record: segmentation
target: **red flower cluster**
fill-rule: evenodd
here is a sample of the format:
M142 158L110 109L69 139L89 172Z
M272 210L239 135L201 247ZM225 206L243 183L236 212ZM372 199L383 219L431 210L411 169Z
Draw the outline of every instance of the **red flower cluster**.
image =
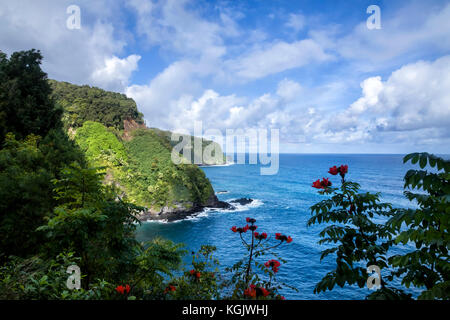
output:
M265 297L269 295L270 293L269 291L264 288L260 287L256 287L255 285L251 284L250 287L245 290L244 291L244 295L250 297L256 297L263 296Z
M342 165L338 168L335 166L331 167L328 172L333 175L337 175L338 173L342 176L344 176L348 171L348 165Z
M253 224L257 221L255 219L247 217L246 220L247 223L249 223Z
M313 183L312 187L319 189L325 189L333 184L327 179L329 178L323 178L321 182L320 179L319 179L314 182Z
M193 276L195 276L198 280L201 276L201 273L199 272L194 270L190 270L190 274Z
M268 268L272 268L272 271L275 273L277 273L280 266L281 265L279 261L273 259L271 260L270 260L263 264Z
M128 294L130 290L130 287L127 283L125 287L121 285L117 286L115 289L118 293L123 294L124 294L126 290L127 295Z
M169 291L173 292L176 291L176 287L172 285L169 285L169 287L168 285L164 291L164 294L168 293Z
M280 233L276 233L275 236L277 237L274 237L278 240L282 241L286 241L288 243L292 242L293 238L292 240L291 236L287 236L283 235Z
M267 239L267 233L264 232L260 234L258 232L254 232L254 237L259 240Z
M238 227L234 226L230 229L234 232L245 233L250 228L247 224L246 226L237 228Z

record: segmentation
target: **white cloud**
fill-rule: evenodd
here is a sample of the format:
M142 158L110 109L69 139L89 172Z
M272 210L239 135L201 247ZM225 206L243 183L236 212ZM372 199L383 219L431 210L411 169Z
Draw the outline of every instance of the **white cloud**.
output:
M363 91L363 97L360 98L351 105L350 108L351 113L355 114L359 114L367 110L367 108L376 106L379 101L379 95L383 89L383 84L380 76L375 76L377 77L372 77L365 80L361 83L361 87Z
M69 30L66 26L66 20L69 16L66 12L67 7L74 3L68 0L58 1L43 0L39 1L19 1L5 1L0 8L0 42L2 46L1 50L9 54L15 51L26 50L33 48L41 50L44 58L43 63L43 68L48 74L50 78L67 81L79 84L95 84L106 89L123 90L124 86L118 87L120 83L127 84L133 68L133 55L123 59L119 58L126 44L126 33L119 30L110 22L121 13L116 7L117 3L112 4L108 1L97 1L93 5L91 1L83 0L77 2L81 9L81 29Z
M380 76L368 78L361 83L362 96L344 110L319 117L313 117L309 140L318 143L348 143L367 144L372 143L424 146L450 140L450 89L450 54L431 62L427 61L420 61L406 65L393 72L386 81L382 81ZM442 145L441 149L446 147Z
M266 93L252 99L237 96L233 94L224 96L211 89L198 93L200 87L192 88L191 94L174 94L170 93L164 97L159 94L161 86L166 87L165 80L169 80L171 72L167 69L154 79L149 86L132 86L127 89L126 94L136 100L141 109L152 115L152 119L147 119L149 125L169 129L183 128L191 131L195 121L203 121L205 129L209 128L221 130L243 128L272 127L276 128L285 127L291 123L294 116L279 110L284 108L289 103L293 102L300 94L302 90L300 85L292 80L286 79L280 81L276 94ZM176 82L173 91L177 90ZM185 82L179 82L180 86Z
M377 30L368 30L365 20L357 25L352 32L342 37L335 38L328 42L327 48L333 48L343 57L347 59L358 61L362 68L369 70L374 68L374 63L385 63L391 60L394 61L403 55L420 52L428 53L431 52L437 52L446 53L450 48L450 4L440 5L429 5L428 3L412 2L399 9L395 14L388 15L389 11L382 9L382 22L381 29ZM317 36L321 36L322 40L321 44L325 45L327 41L323 38L323 34L318 33Z
M284 99L286 103L288 103L296 99L302 91L302 88L299 83L296 82L285 78L286 79L284 79L278 83L277 94Z
M129 79L133 71L137 70L138 62L141 58L140 56L136 55L131 55L126 58L122 59L115 56L109 58L105 58L104 63L104 67L101 67L94 71L91 76L92 82L95 85L99 85L107 88L110 90L122 92L129 84Z
M363 82L363 97L353 104L349 111L355 111L355 105L358 105L358 111L386 116L384 120L378 124L378 129L386 131L396 131L415 130L429 128L441 128L450 127L450 54L432 62L422 61L404 66L391 74L387 81L383 82L378 78L370 78Z
M305 17L301 14L294 14L290 13L289 16L288 20L285 25L290 28L296 33L303 29L305 25Z
M305 39L289 43L282 41L277 41L273 44L267 45L262 48L257 48L240 57L227 62L227 66L239 77L246 79L255 79L262 78L271 74L278 73L287 70L304 66L311 63L318 62L322 62L330 59L331 57L323 51L321 47L314 41L310 39Z
M129 2L129 6L135 10L138 18L137 20L138 32L146 37L150 45L157 45L184 55L219 57L225 54L226 50L221 37L221 33L225 33L228 35L238 34L233 21L228 15L224 14L221 16L223 25L206 20L199 16L195 11L186 9L187 0L175 0L159 1L153 2L149 0L133 0Z

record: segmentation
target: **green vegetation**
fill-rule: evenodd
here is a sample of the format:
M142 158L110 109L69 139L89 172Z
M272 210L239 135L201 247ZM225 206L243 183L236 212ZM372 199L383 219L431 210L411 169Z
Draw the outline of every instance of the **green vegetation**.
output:
M31 50L27 52L19 52L13 53L9 59L4 53L0 52L0 139L0 143L3 143L6 132L13 132L17 138L23 138L32 133L37 135L44 136L48 133L51 128L57 128L61 126L60 118L62 110L56 107L49 98L51 90L47 83L47 76L40 68L40 64L43 56L37 50Z
M108 166L113 167L125 165L128 159L128 157L124 146L122 142L115 134L100 123L91 121L86 121L81 128L77 129L75 136L75 140L88 159L95 165L100 166Z
M188 206L205 204L209 197L213 196L213 190L203 171L198 169L195 165L189 164L174 165L171 159L171 146L165 140L160 138L154 131L146 129L139 129L133 132L133 139L125 143L130 159L125 178L120 178L120 182L124 184L125 190L129 190L129 197L137 203L143 205L151 203L158 209L165 206L173 206L184 202Z
M191 271L182 267L183 245L159 238L147 243L139 243L135 237L139 214L147 207L156 208L205 204L214 192L202 170L191 164L174 165L171 159L171 144L166 133L146 128L137 128L128 133L125 140L118 118L105 117L97 100L112 96L102 91L95 97L96 88L83 87L82 93L95 98L94 116L90 118L89 103L84 96L80 113L72 112L79 101L73 96L72 111L66 111L64 117L75 116L69 126L76 128L72 141L62 126L61 111L50 97L51 88L45 74L40 68L42 57L39 51L31 50L12 54L10 58L0 52L0 120L2 127L0 136L0 299L241 299L282 299L277 290L291 285L279 283L275 278L283 259L260 262L260 257L274 249L293 240L290 236L275 233L276 245L270 245L268 234L256 232L255 219L248 218L244 227L231 227L232 232L238 233L248 253L227 271L231 273L228 279L221 279L217 269L218 262L213 255L216 248L206 245L193 255ZM450 299L449 217L450 213L450 161L425 153L408 154L404 159L420 166L420 170L409 170L405 176L405 196L419 205L416 209L393 209L390 204L380 202L380 194L361 193L359 183L344 180L348 166L330 168L329 174L341 176L341 187L335 188L328 179L318 180L312 185L331 197L312 206L310 224L333 223L322 230L320 242L330 246L323 251L322 258L331 254L336 257L336 266L316 285L315 292L331 290L335 287L355 284L362 288L366 283L368 266L375 265L388 275L381 278L381 288L369 295L368 299L411 299L403 290L412 286L422 289L418 299ZM73 290L67 287L67 267L77 265L81 273L81 289ZM414 244L416 248L403 255L391 254L391 249L400 244ZM246 241L242 235L251 229L251 239ZM64 86L70 95L76 87ZM401 283L404 287L398 288L392 283Z
M127 166L127 150L113 129L108 129L100 123L86 122L77 133L76 144L63 132L60 119L56 118L57 109L49 97L40 95L51 92L46 77L39 67L41 56L39 52L33 50L14 54L9 59L1 52L0 73L6 83L13 85L25 82L27 87L23 94L11 95L1 93L0 114L22 121L24 127L12 123L4 129L0 151L0 225L2 236L0 242L0 299L164 299L170 297L165 289L169 283L183 283L183 292L188 296L199 291L208 293L208 297L216 296L215 277L209 276L207 281L196 277L195 284L185 275L174 277L175 271L182 271L181 266L182 257L185 253L180 245L160 239L147 243L138 243L135 239L134 232L139 222L136 217L144 209L123 200L115 184L103 184L105 171L90 165L94 164L114 168ZM67 286L67 268L72 265L78 265L81 271L81 290L70 290ZM34 110L48 110L35 118ZM25 116L25 120L11 113L15 110ZM8 72L12 68L27 72ZM17 93L11 87L7 93ZM203 266L205 276L209 273ZM42 124L48 124L44 131ZM201 171L195 167L196 174ZM209 250L209 256L215 250ZM160 149L161 154L168 155Z
M67 128L71 127L76 128L81 127L85 121L94 121L99 122L108 127L113 127L117 129L123 129L123 120L128 119L134 120L138 123L143 123L142 114L138 112L136 104L133 99L128 98L123 94L106 91L98 88L85 85L79 86L65 82L60 82L53 80L49 80L51 90L51 97L55 100L56 104L61 106L64 111L62 120Z
M188 210L194 207L205 205L214 193L209 181L201 170L197 166L188 164L174 165L171 160L171 152L174 145L178 143L171 140L171 132L153 128L149 129L139 126L142 122L142 116L137 110L135 102L123 95L85 86L79 86L63 82L48 80L53 90L52 97L58 105L62 106L64 110L62 118L66 129L70 128L75 141L84 153L92 166L102 167L106 169L106 182L116 184L127 199L133 203L158 212L163 208L167 210ZM221 146L209 141L192 137L192 144L196 138L202 147L202 152L209 145L213 143L222 156ZM138 126L130 131L124 132L123 120L135 121ZM192 149L192 161L195 155Z
M212 141L197 137L191 136L190 139L191 139L190 146L191 144L190 155L184 155L183 150L182 150L181 154L187 158L191 159L191 163L194 163L196 156L194 148L194 145L200 145L202 154L208 146L212 151L210 156L216 159L215 155L215 151L218 150L220 157L219 155L214 163L206 163L202 162L202 164L215 165L226 164L226 156L224 155L220 145ZM178 141L172 141L171 137L173 132L169 131L166 131L155 128L151 129L159 136L164 139L169 143L171 147L173 147L178 144ZM204 160L203 159L202 155L197 155L197 158Z
M394 211L395 215L387 222L396 232L395 244L405 244L409 242L415 243L416 250L404 255L395 255L388 260L396 270L392 276L402 277L402 284L408 287L412 285L424 289L418 299L450 299L450 257L449 253L450 239L450 161L425 153L414 153L406 156L403 162L419 163L421 170L409 170L405 176L405 196L411 201L416 201L419 209L398 209ZM437 172L430 172L423 170L427 164Z
M341 174L343 184L338 188L332 187L328 179L318 180L312 186L319 189L322 194L332 195L330 199L323 200L311 207L312 217L307 224L333 223L322 230L320 244L330 244L334 246L324 250L321 259L329 255L336 255L336 269L328 273L315 287L315 293L333 289L336 285L340 286L356 284L361 288L365 286L368 276L366 270L370 265L386 271L387 276L381 277L380 288L369 295L367 299L411 299L411 294L406 294L403 288L397 288L392 284L394 279L398 280L407 288L413 286L422 290L417 299L450 299L450 257L449 253L450 241L450 161L427 153L413 153L404 157L404 162L419 163L421 170L409 170L404 177L405 196L411 201L416 201L418 209L392 209L391 204L379 202L380 194L360 193L358 183L346 181L347 166L332 167L329 172L333 175ZM402 255L393 255L388 251L400 244L414 244L416 249ZM428 164L431 171L424 170Z
M107 182L112 182L118 186L130 202L158 211L163 207L174 208L178 206L187 209L197 206L205 205L207 201L214 193L210 184L203 171L190 164L175 165L171 160L171 145L167 141L156 134L153 130L141 128L131 132L132 139L128 141L123 141L110 130L100 123L90 121L86 121L81 128L77 129L74 140L85 154L91 165L106 168L107 176Z

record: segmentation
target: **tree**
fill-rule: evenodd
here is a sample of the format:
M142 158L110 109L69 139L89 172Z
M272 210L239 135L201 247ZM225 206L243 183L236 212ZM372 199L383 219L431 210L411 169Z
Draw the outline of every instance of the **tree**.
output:
M33 50L16 52L11 55L9 59L4 53L0 52L0 122L2 125L0 131L0 145L3 144L4 139L7 132L13 132L18 139L24 138L30 134L44 136L53 128L59 127L63 124L60 121L62 110L56 107L54 103L50 97L51 89L47 81L47 74L41 70L40 66L42 59L40 51Z
M407 287L414 286L424 289L418 299L450 299L450 257L448 252L450 245L450 162L434 155L426 153L412 153L404 157L404 163L409 161L413 164L419 163L421 170L409 170L404 177L405 196L411 201L416 201L418 209L397 209L394 216L388 221L388 225L394 228L398 233L395 239L396 244L406 244L410 242L415 244L416 249L403 255L392 256L389 260L392 265L398 269L392 274L398 277L402 276L402 283ZM427 165L433 170L431 172L424 170Z
M25 141L17 141L12 133L7 133L3 148L0 152L0 233L4 236L0 237L0 251L4 256L2 260L10 255L24 256L36 252L39 244L44 239L34 230L44 223L44 216L53 209L52 189L51 180L53 176L43 164L45 156L38 147L39 136L29 135Z
M381 269L388 268L387 253L393 242L393 231L387 224L374 222L392 215L391 204L380 202L380 194L360 193L360 187L358 183L344 180L349 168L346 164L339 167L334 166L329 169L329 174L341 176L341 184L339 188L332 187L332 182L327 178L313 182L313 187L319 189L322 195L331 195L331 199L325 199L311 207L312 217L308 220L308 225L327 223L333 223L321 230L319 244L336 244L331 247L322 251L321 260L331 254L336 254L336 268L328 273L315 287L314 292L319 293L327 290L331 290L337 285L341 287L356 284L361 288L365 286L368 279L367 268L373 264ZM387 286L385 280L381 278L381 288L373 293L369 298L382 299L388 298L393 299L408 298L409 296L398 290Z

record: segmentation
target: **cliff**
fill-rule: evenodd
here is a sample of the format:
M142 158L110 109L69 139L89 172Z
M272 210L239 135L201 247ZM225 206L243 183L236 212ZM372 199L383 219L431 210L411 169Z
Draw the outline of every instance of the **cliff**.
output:
M206 207L227 207L226 203L218 201L210 182L202 170L184 160L182 164L176 165L171 161L171 153L174 143L170 140L171 132L146 127L134 101L124 95L86 86L78 86L68 83L49 80L53 91L52 98L64 109L63 122L70 135L85 153L92 165L104 167L106 172L105 183L114 184L122 191L122 195L131 202L147 208L147 212L140 217L141 220L152 219L166 219L170 221L183 218ZM202 140L203 148L213 142Z

